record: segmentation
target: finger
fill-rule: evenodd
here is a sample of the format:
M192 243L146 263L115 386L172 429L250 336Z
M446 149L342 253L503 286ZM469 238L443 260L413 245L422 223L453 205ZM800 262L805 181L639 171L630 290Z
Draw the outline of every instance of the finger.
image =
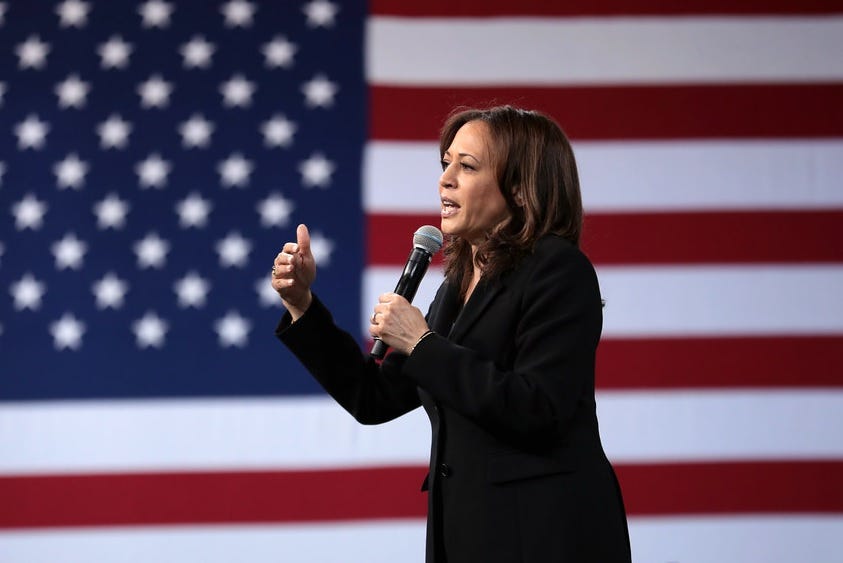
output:
M310 246L311 241L308 229L305 224L299 224L296 231L297 237L298 251L304 256L309 256L311 251Z
M290 270L290 266L292 263L292 256L288 254L284 253L279 253L275 258L272 269L274 275L280 275Z

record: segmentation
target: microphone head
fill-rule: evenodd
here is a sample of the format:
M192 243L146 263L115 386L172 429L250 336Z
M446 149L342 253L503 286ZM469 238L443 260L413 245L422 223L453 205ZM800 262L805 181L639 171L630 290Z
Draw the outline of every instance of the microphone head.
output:
M439 251L443 243L443 236L440 230L434 226L426 225L417 229L414 234L413 241L414 248L419 248L427 252L432 255Z

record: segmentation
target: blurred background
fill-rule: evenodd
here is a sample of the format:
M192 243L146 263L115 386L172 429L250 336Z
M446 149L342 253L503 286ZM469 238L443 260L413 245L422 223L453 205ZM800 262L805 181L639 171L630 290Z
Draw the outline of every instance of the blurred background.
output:
M366 320L379 293L393 289L419 225L438 224L438 128L454 106L510 104L549 113L562 125L575 145L586 212L583 247L596 266L607 307L598 361L598 412L605 449L617 469L627 504L636 562L839 562L843 515L843 2L833 0L660 3L652 0L553 1L180 1L6 0L0 4L0 557L3 563L162 561L423 562L425 498L420 492L431 434L421 411L380 427L360 427L325 395L272 334L283 309L267 283L273 258L302 221L310 226L319 267L315 290L367 351ZM414 302L425 311L442 276L437 257Z

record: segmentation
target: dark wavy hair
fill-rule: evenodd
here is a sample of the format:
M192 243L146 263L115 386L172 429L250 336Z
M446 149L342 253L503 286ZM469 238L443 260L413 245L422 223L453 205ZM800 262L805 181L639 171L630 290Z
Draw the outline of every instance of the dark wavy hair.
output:
M486 123L490 136L492 157L499 187L510 213L510 218L488 234L473 257L469 241L456 237L448 237L445 253L447 279L461 288L462 296L466 292L476 262L485 277L497 277L510 270L532 251L537 240L548 233L558 235L579 246L583 215L577 167L570 142L559 125L548 115L509 106L498 106L486 109L458 108L446 120L440 133L440 158L447 151L459 129L468 122Z

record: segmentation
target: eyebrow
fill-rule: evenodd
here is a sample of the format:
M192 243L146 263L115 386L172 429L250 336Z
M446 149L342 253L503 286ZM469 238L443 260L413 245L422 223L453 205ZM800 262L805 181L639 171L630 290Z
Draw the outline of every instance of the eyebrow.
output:
M462 152L464 153L458 153L457 156L462 157L469 157L473 159L478 163L482 163L482 161L472 154L470 153L466 153ZM446 150L442 155L446 155L450 156L450 151Z

